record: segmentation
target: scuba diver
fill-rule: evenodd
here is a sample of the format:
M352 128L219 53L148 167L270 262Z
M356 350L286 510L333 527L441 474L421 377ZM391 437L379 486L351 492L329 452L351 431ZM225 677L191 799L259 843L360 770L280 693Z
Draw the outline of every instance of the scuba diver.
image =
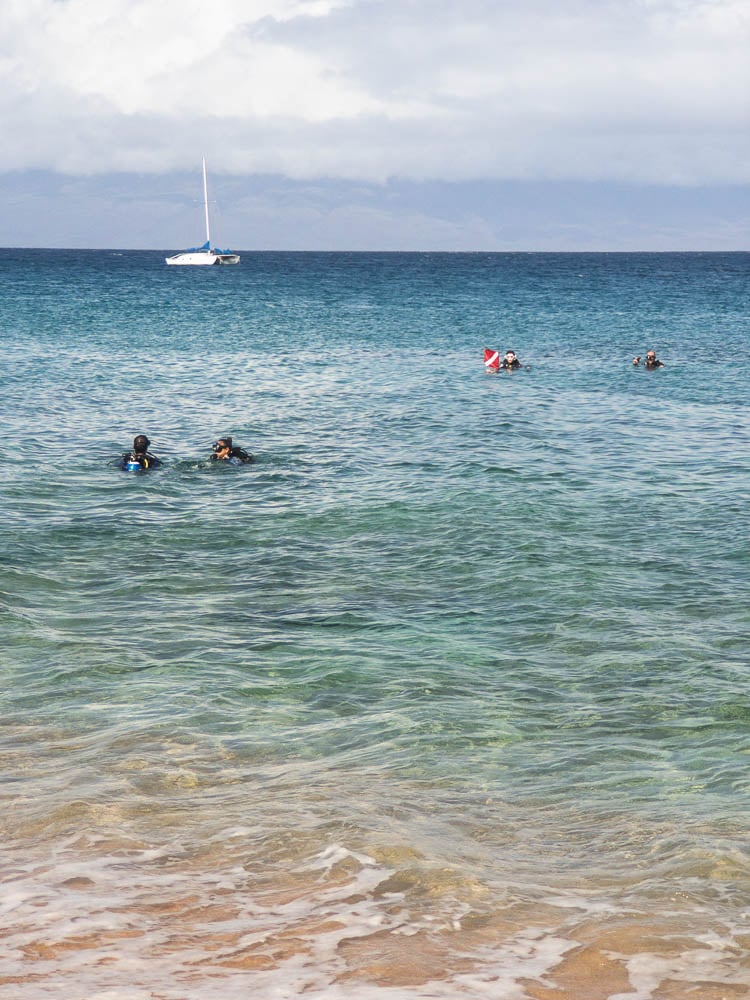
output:
M644 368L651 370L664 367L664 364L657 358L654 350L648 350L645 356ZM638 366L641 361L641 356L635 356L632 362L634 366Z
M645 360L645 367L648 369L652 369L664 367L663 363L656 357L655 351L649 350L646 355Z
M143 434L139 434L134 439L132 451L124 454L119 467L124 471L145 471L149 469L159 467L162 463L157 457L149 453L148 449L150 445L150 441L147 436Z
M522 366L520 361L513 350L507 350L500 365L501 368L508 370L521 368Z
M225 461L235 465L244 464L250 464L253 460L253 455L238 446L233 445L231 436L220 437L214 444L209 460L214 461Z

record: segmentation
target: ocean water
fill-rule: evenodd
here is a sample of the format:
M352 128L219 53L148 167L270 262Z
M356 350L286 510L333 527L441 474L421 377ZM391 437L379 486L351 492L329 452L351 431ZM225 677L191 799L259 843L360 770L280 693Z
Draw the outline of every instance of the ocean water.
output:
M499 998L510 1000L726 1000L750 996L750 556L748 544L750 254L246 254L236 268L172 269L157 252L0 251L1 320L0 751L0 1000L151 1000ZM165 464L144 476L120 473L116 459L142 431ZM251 467L217 468L207 461L212 442L225 433L256 454ZM517 350L525 370L489 376L481 363L484 346ZM632 368L631 357L653 346L666 365L656 373Z

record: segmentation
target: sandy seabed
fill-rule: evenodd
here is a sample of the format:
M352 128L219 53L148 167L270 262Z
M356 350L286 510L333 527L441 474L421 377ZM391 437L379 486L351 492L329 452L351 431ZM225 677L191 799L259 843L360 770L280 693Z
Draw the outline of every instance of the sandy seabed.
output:
M249 862L235 830L223 844L214 843L198 858L179 857L179 849L154 850L135 843L79 838L58 845L46 861L17 859L3 870L3 955L0 959L1 1000L232 1000L252 994L266 997L387 998L501 997L516 1000L729 1000L750 996L750 923L742 930L724 927L675 899L671 916L663 899L658 915L619 912L595 902L590 888L578 896L571 889L523 900L518 889L501 895L457 870L431 867L412 850L393 847L364 853L333 845L314 856L290 855L287 870L265 870L257 855Z

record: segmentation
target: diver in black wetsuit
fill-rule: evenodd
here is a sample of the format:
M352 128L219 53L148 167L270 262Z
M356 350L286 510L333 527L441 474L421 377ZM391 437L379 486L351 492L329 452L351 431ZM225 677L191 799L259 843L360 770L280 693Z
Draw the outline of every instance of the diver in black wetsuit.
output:
M657 358L654 350L648 350L645 356L644 367L647 369L651 370L664 367L664 364ZM640 356L633 357L633 365L638 366L641 360Z
M500 367L506 370L518 369L522 367L521 363L513 350L506 351L503 359L500 365Z
M649 350L646 355L645 360L645 367L648 369L654 369L664 367L663 363L656 357L655 351Z
M150 445L150 441L146 435L141 434L134 437L133 450L124 454L121 461L120 468L124 471L144 471L153 468L159 467L162 463L157 457L149 453L148 449Z
M232 440L232 436L225 436L217 440L213 446L213 451L210 456L210 460L215 461L226 461L232 464L250 464L253 460L253 455L238 446L233 446Z

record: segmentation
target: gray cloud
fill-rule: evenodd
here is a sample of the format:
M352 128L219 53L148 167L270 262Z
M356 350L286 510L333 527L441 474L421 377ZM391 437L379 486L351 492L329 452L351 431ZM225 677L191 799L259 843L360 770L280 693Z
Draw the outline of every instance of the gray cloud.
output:
M388 179L540 179L695 185L747 183L750 178L748 125L750 23L745 0L525 0L446 2L442 0L382 0L378 1L224 0L207 9L199 0L164 0L158 5L135 0L30 1L14 5L0 28L0 110L12 139L0 151L0 171L41 169L81 175L126 171L166 173L193 163L206 151L216 171L239 175L275 173L298 179L325 177L382 182Z

